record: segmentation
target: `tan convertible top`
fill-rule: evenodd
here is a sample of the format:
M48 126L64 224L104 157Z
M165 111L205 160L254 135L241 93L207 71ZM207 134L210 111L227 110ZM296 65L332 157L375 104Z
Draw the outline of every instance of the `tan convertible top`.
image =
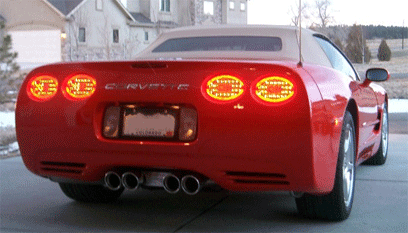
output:
M137 56L137 59L161 59L165 60L194 59L231 59L285 61L299 61L298 27L286 26L240 25L222 25L220 26L195 26L178 28L164 33L144 51ZM152 50L167 40L176 38L197 37L202 37L206 36L265 36L278 37L282 39L282 50L278 51L199 51L177 52L152 52ZM317 42L312 36L317 33L307 29L302 29L302 56L304 62L309 63L327 66L331 67L331 63Z

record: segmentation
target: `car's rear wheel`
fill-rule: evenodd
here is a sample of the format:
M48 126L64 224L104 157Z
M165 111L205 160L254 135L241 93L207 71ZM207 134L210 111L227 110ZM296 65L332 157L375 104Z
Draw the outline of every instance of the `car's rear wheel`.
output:
M386 103L384 103L383 110L383 112L381 122L381 143L379 148L376 154L372 157L366 161L365 160L364 164L377 165L382 165L386 162L388 150L388 141L389 135L388 128L389 130L388 115L388 108Z
M106 188L101 185L76 184L69 183L59 183L61 189L66 196L77 201L84 202L102 203L111 202L117 200L122 193L124 189L122 188L118 190L113 191Z
M347 219L349 217L352 207L354 195L355 171L355 162L356 148L355 131L353 119L350 113L346 112L344 116L337 164L334 188L328 195L317 195L305 194L301 197L296 199L296 203L299 213L307 217L312 218L326 219L330 220L339 221Z

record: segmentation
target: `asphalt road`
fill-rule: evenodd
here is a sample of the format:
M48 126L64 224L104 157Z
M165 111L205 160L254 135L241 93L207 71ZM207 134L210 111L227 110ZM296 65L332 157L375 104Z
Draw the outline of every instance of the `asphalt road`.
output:
M408 134L408 113L406 112L404 113L390 113L389 116L389 132L392 134Z
M170 195L163 191L149 191L125 192L117 202L109 204L83 204L72 201L63 195L57 184L34 175L25 169L21 157L17 157L0 160L0 232L107 232L144 231L155 232L238 232L287 232L291 231L318 232L407 232L408 206L407 202L408 194L408 135L398 134L390 134L389 161L383 166L360 166L357 171L356 190L353 210L349 219L342 222L330 222L305 219L297 215L294 199L286 193L230 193L223 191L216 193L200 193L194 196L188 196L184 194Z

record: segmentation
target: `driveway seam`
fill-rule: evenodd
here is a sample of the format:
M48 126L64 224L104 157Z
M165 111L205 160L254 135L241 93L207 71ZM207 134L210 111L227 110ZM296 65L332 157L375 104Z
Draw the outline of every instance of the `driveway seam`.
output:
M178 232L183 228L203 215L215 207L220 204L226 199L230 196L228 194L215 203L207 208L197 215L192 217L182 224L175 230L172 232L174 233Z

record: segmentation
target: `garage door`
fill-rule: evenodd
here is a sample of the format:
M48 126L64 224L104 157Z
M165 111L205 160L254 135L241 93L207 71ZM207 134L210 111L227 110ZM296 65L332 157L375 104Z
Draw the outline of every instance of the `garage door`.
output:
M40 31L11 31L7 32L12 36L13 50L18 53L17 63L50 63L57 62L61 61L61 47L60 30L44 30Z

